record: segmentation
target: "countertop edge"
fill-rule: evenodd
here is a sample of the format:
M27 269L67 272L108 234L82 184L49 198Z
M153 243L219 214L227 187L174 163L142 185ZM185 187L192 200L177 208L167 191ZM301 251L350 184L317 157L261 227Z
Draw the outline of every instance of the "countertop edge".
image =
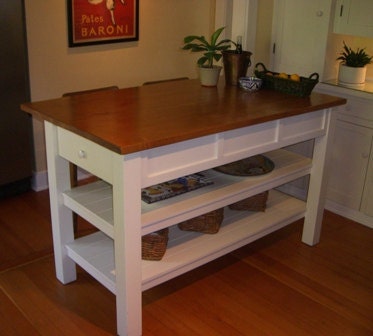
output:
M346 99L318 93L315 96L312 92L310 99L315 98L317 101L317 95L329 96L333 99L329 101L325 101L319 104L311 104L307 107L293 108L288 111L281 111L270 116L256 117L254 120L249 118L233 122L223 123L217 128L215 125L210 128L198 129L171 137L166 137L159 139L142 138L136 142L126 145L117 145L100 137L53 118L52 116L44 114L32 107L34 103L25 103L21 104L21 109L25 112L30 114L34 117L38 119L47 121L92 141L118 154L125 155L175 143L189 140L218 133L255 125L271 121L294 116L329 108L335 107L341 105L346 104Z

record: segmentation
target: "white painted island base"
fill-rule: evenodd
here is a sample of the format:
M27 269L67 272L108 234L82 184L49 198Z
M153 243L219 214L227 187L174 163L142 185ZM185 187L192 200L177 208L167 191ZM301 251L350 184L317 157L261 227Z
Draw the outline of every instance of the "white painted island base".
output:
M224 132L124 155L119 154L61 127L45 122L54 249L57 277L64 284L76 280L76 263L116 295L117 317L117 330L119 335L141 335L142 326L141 309L141 292L199 266L270 233L301 218L305 217L302 241L312 246L319 241L324 203L324 166L328 151L328 141L331 131L331 108ZM176 197L152 204L142 203L140 195L142 188L181 176L202 171L213 180L215 184ZM210 168L265 152L275 162L275 168L270 174L254 177L238 177L221 174ZM225 206L224 222L218 234L210 235L180 231L175 224L202 214ZM170 226L170 239L166 253L161 261L141 261L141 236ZM266 211L258 213L229 210L226 206L266 190L271 190ZM310 179L307 203L273 189L309 173ZM99 180L90 184L71 189L68 165L69 161L97 176ZM97 233L74 240L72 210L100 229ZM280 148L310 139L315 139L313 160Z

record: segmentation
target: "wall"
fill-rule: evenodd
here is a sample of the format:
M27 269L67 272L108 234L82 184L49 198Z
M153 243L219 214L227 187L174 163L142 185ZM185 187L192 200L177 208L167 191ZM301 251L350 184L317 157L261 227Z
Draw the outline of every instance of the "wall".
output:
M252 52L251 61L251 65L248 70L247 75L254 75L255 65L259 61L269 66L272 27L273 5L273 0L217 0L217 10L223 9L223 14L220 14L223 18L220 25L226 25L226 37L236 41L238 35L242 35L243 49ZM215 19L219 22L219 13L218 11Z
M56 0L25 0L26 12L31 93L31 100L35 101L59 97L65 92L83 90L112 85L127 87L139 85L146 81L164 79L185 76L192 78L197 77L196 66L197 54L191 54L180 49L183 37L190 34L204 34L209 35L214 27L215 0L140 0L140 38L138 42L134 42L74 48L68 48L67 33L67 18L66 1ZM35 159L34 170L36 174L46 171L45 148L44 133L42 123L38 120L33 120Z
M257 23L256 36L255 53L253 56L253 70L256 63L259 62L265 64L268 68L270 63L271 39L272 25L273 14L274 0L261 0L258 2Z

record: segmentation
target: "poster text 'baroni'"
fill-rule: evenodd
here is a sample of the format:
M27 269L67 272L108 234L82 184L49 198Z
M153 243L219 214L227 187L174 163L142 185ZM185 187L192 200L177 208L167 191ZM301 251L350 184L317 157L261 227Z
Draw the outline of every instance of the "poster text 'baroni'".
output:
M128 34L128 25L110 25L108 26L84 27L81 28L81 36L84 37L100 37L118 35Z

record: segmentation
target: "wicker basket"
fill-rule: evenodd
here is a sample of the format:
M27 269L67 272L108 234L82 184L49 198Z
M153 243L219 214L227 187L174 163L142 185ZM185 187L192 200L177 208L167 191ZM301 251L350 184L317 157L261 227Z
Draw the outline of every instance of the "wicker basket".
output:
M264 212L266 208L266 204L268 197L268 191L267 191L260 193L251 197L247 198L233 204L229 205L229 208L233 210L237 210L256 211L260 211Z
M218 232L224 217L224 207L219 209L215 210L200 216L191 219L178 224L178 226L181 230L188 231L194 231L204 233L213 234Z
M164 255L166 251L168 240L168 236L169 230L170 229L166 228L146 235L142 237L142 259L147 260L161 260Z
M275 90L280 92L302 97L305 97L310 95L313 89L318 82L319 76L317 73L314 73L309 76L309 78L304 77L300 77L300 81L294 81L290 79L281 78L277 77L278 73L267 70L263 63L257 63L255 67L255 76L263 80L263 85L261 87ZM260 66L263 70L259 70Z

